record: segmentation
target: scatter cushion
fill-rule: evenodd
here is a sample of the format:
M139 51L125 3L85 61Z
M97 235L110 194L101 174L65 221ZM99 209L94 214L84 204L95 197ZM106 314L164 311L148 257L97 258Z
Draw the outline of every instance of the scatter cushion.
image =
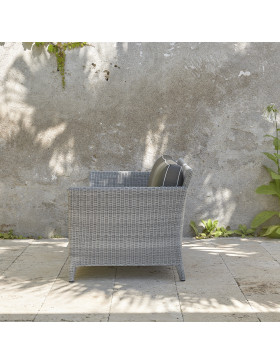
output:
M158 158L153 167L150 174L148 183L148 187L177 187L183 185L183 174L182 167L177 164L172 158L171 156L167 155L163 155L159 158Z

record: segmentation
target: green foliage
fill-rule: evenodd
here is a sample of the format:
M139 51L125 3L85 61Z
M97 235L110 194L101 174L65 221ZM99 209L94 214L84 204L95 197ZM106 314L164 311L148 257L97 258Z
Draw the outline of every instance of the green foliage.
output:
M49 44L49 46L47 48L48 52L51 53L55 53L55 49L53 45L54 44Z
M21 235L15 235L13 232L13 230L9 230L8 232L0 232L0 239L27 239Z
M208 221L202 220L201 221L204 226L203 233L208 234L206 235L210 235L213 234L216 229L218 222L218 220L211 221L213 220L210 219L206 220Z
M44 45L44 42L35 42L35 44L38 48L39 47Z
M46 43L48 42L35 42L35 46L39 47L43 46L47 46L47 50L50 54L54 54L56 56L57 64L57 69L60 73L62 77L62 85L64 89L65 87L65 66L66 54L66 50L69 50L77 48L83 48L83 47L88 45L87 42L58 42L56 43L52 42Z
M270 159L277 164L278 157L277 157L276 153L272 154L267 152L262 153L264 154Z
M255 216L251 224L252 229L253 228L257 228L258 227L272 217L276 215L280 216L279 215L279 212L275 211L263 211L261 212Z
M203 228L202 232L199 232L198 228L195 222L193 221L190 222L190 226L191 226L195 233L195 237L198 239L205 239L215 237L227 237L233 234L233 231L227 229L230 227L225 228L223 227L218 227L218 220L211 221L213 220L209 219L207 221L201 220L202 224L203 224Z
M195 234L196 237L197 235L198 237L199 233L196 223L193 221L190 222L190 227L194 230Z
M224 228L226 227L217 227L216 229L215 236L226 237L227 237L231 236L234 232L232 230L228 230L226 229L230 227Z
M265 137L272 138L272 143L274 148L276 152L272 153L264 152L265 156L274 162L276 169L276 171L266 166L265 167L270 176L271 180L268 184L259 186L256 190L256 193L260 194L271 195L276 195L280 200L280 167L279 162L280 156L279 152L280 146L280 140L278 136L279 130L277 120L277 115L279 111L274 104L272 104L267 106L265 110L265 114L268 120L275 124L275 130L276 136L274 136L266 133ZM255 229L260 227L261 225L274 216L280 217L280 211L262 211L255 216L251 224L251 228ZM270 225L272 226L262 227L258 234L261 236L265 236L273 238L280 238L280 225Z
M238 227L238 229L234 230L233 231L234 234L239 235L243 238L247 236L254 236L255 230L256 229L251 228L247 228L247 226L245 225L240 224Z
M278 181L276 183L276 179L272 181L267 185L263 185L259 186L256 190L256 193L261 194L273 195L277 195L280 199L280 189Z
M271 238L275 238L279 239L280 237L280 225L269 225L271 226L264 227L260 229L259 235L262 236Z
M22 235L15 235L12 229L7 232L0 232L0 239L8 239L12 240L17 239L34 239L38 240L42 239L42 236L38 236L37 238L32 236L28 236L26 237Z
M267 106L265 110L265 111L268 115L272 113L276 114L277 116L278 110L275 105L276 104L271 104Z

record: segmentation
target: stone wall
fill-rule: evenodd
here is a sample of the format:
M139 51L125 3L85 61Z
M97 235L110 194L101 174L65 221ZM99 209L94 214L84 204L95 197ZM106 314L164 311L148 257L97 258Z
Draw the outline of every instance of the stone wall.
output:
M267 104L279 101L280 91L280 43L91 43L92 46L67 52L66 67L66 88L62 88L61 77L56 68L56 58L43 49L31 48L31 43L2 43L0 45L0 144L1 166L0 192L1 196L0 213L0 230L13 229L16 233L47 236L67 234L67 187L88 185L88 178L90 170L149 170L156 158L163 153L171 155L175 158L183 157L193 169L194 173L189 190L187 206L185 235L190 235L189 221L204 218L218 219L220 223L234 228L240 223L249 224L256 213L264 209L278 208L274 197L257 195L254 191L257 186L270 180L261 164L269 164L262 151L271 151L270 141L263 138L264 134L273 132L272 125L262 119L262 110Z

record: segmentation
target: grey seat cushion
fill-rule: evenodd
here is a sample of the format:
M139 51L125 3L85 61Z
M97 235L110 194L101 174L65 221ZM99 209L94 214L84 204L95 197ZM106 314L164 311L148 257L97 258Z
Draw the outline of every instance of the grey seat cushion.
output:
M171 156L167 155L164 155L158 158L153 167L150 174L148 183L148 187L173 187L182 186L184 181L182 167L173 160Z

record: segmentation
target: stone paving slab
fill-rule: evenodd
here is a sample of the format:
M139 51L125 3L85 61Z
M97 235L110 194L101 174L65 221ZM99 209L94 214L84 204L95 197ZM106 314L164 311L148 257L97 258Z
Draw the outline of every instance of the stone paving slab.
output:
M279 243L266 241L265 243L261 243L261 245L274 259L280 263L280 245Z
M109 313L114 286L115 268L113 267L83 267L78 268L75 276L76 280L73 284L68 282L68 260L53 285L51 290L43 304L38 315L36 316L35 321L108 321Z
M158 320L172 322L182 321L182 316L180 308L180 304L174 281L174 271L172 267L118 267L115 282L114 291L110 313L109 321L122 321L125 312L130 321L148 321L153 322Z
M31 239L24 240L20 240L16 239L17 240L12 240L0 239L0 250L3 249L10 249L8 250L24 248L30 245L32 241Z
M211 241L195 241L183 245L183 261L187 278L185 282L181 282L177 285L184 321L258 321L258 318L242 292L232 274L228 268L220 254L223 250L222 246L223 242L220 239L221 245L216 245ZM233 256L236 254L244 255L240 250L235 248L229 240L228 248ZM233 248L237 250L232 254ZM187 253L184 252L187 247Z
M10 250L8 249L0 249L0 274L4 273L8 268L22 253L24 249L24 248L15 249L15 248Z
M67 239L20 240L0 240L0 321L94 321L98 322L125 321L147 322L218 321L280 321L280 240L256 239L224 238L205 240L197 240L190 238L184 240L182 251L186 277L186 281L180 282L175 268L171 267L79 267L76 272L75 283L68 283L68 256L69 248Z
M0 292L0 321L33 321L35 318L43 303L45 298L50 291L54 280L36 279L31 281L27 280L21 280L17 278L8 278L4 276L0 276L0 283L1 287Z

